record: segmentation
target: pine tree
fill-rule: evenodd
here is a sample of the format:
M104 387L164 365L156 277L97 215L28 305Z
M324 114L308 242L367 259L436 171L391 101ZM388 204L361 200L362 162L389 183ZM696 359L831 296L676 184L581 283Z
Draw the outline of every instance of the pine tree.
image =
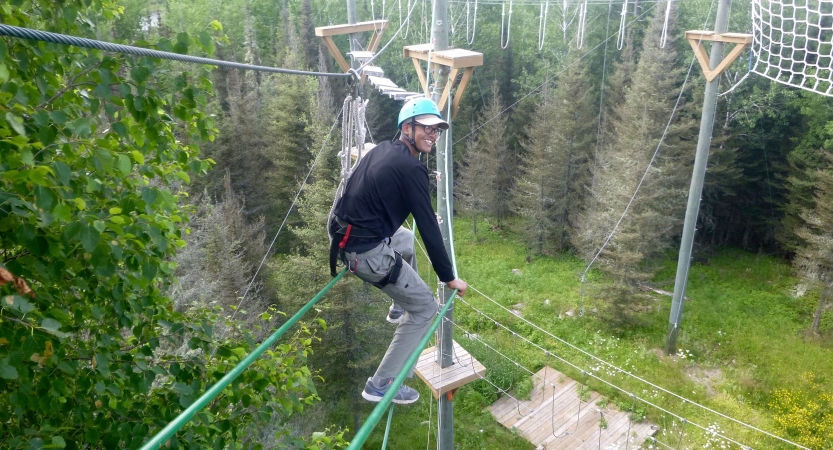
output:
M794 265L802 278L811 284L819 284L822 288L818 305L811 328L811 332L818 333L822 315L826 307L826 299L833 290L833 157L827 156L828 166L826 170L818 171L815 175L815 208L805 210L801 216L806 225L797 231L797 235L806 243L798 249L794 261Z
M601 196L592 193L598 191L597 182L604 171L601 159L616 137L614 126L620 119L620 107L625 101L625 95L630 86L636 67L636 59L631 35L629 31L626 35L626 41L619 61L615 63L611 76L607 78L607 86L602 86L605 90L600 129L598 142L594 143L594 153L591 168L590 194L587 199L584 213L579 216L572 238L572 244L582 258L589 264L608 234L613 228L616 222L611 222L612 214L603 212L608 206L602 202ZM599 220L608 220L600 223Z
M591 181L591 173L597 115L590 94L591 90L588 80L586 66L577 56L577 52L573 52L573 57L567 60L568 69L560 78L554 93L551 116L554 132L552 146L552 197L554 201L554 208L551 216L554 223L553 236L553 243L556 249L563 250L567 248L571 237L576 235L580 217L585 208Z
M554 177L553 157L555 133L553 117L555 108L550 93L545 92L537 108L537 112L526 129L527 141L523 144L526 152L520 163L522 174L513 190L514 200L514 212L521 218L521 231L529 248L535 253L545 253L545 244L549 241L554 228L553 209L555 199L553 185L557 181Z
M601 258L600 267L615 278L618 289L607 290L610 302L609 317L620 323L634 318L634 313L645 309L635 288L650 279L657 270L656 262L673 244L673 236L679 233L686 200L687 184L694 152L694 121L679 107L666 133L666 125L677 100L679 68L675 68L676 53L673 41L669 39L664 49L658 45L665 15L656 13L643 41L642 52L624 101L617 109L613 124L616 135L600 153L593 194L598 205L589 217L590 236L599 237L607 235L614 227L647 169L648 173L628 212ZM652 156L659 145L659 154L648 169ZM673 14L669 26L669 36L673 36Z
M460 175L460 183L463 187L463 195L470 191L466 186L482 191L484 202L490 215L496 219L499 227L511 211L511 192L513 188L515 167L516 163L507 141L507 118L503 113L504 109L497 82L492 87L490 100L485 110L479 116L477 123L485 126L479 129L473 148L467 153L477 152L481 154L476 158L482 158L483 171L474 170L470 173L463 171Z
M477 220L479 216L488 213L488 201L490 190L484 189L483 183L488 177L488 167L487 156L477 149L473 140L466 140L467 151L463 157L462 166L459 174L455 180L455 205L463 211L472 215L474 239L477 240Z

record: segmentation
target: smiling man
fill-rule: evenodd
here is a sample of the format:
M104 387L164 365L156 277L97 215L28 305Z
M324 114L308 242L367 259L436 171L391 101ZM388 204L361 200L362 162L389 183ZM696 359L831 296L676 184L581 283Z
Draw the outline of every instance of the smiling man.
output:
M443 130L449 129L435 104L425 97L408 101L400 111L398 123L401 137L379 144L363 158L354 171L334 209L328 230L332 236L330 264L334 276L336 258L341 259L355 275L379 288L393 299L387 320L398 325L391 343L373 377L369 378L362 393L366 400L376 402L381 400L390 385L429 328L439 308L433 292L417 274L413 233L401 226L411 213L419 229L433 267L439 278L450 289L456 289L462 297L468 285L455 277L430 200L428 170L418 157L422 153L429 153ZM402 385L394 398L394 403L407 404L415 402L420 396L415 389Z

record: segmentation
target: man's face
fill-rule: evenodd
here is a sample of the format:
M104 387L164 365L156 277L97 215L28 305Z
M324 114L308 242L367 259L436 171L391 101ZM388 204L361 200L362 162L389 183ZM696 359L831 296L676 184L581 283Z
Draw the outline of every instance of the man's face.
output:
M429 153L439 137L440 131L436 126L427 126L417 122L415 125L414 130L411 130L411 122L406 122L403 126L404 133L413 137L416 144L416 156L420 153Z

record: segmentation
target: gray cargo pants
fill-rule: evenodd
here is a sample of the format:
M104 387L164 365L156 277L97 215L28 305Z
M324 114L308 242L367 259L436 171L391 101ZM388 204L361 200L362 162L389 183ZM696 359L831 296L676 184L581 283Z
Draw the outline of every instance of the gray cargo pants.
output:
M405 310L403 320L397 327L393 338L375 374L379 378L395 377L401 370L406 362L428 330L438 310L438 304L431 290L416 272L416 262L413 233L401 226L388 242L386 240L373 249L363 253L343 252L349 266L360 279L369 282L377 282L386 276L395 263L394 249L400 253L404 262L397 282L386 285L381 290L393 299L396 308ZM414 375L412 370L407 376Z

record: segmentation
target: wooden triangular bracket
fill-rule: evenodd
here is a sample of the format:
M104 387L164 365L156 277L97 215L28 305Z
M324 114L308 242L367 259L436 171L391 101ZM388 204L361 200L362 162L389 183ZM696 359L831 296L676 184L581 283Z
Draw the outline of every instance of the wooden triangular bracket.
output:
M685 37L689 42L702 69L707 80L711 82L723 72L738 58L745 48L751 45L753 39L751 34L731 33L716 34L712 31L694 30L685 32ZM736 44L729 54L713 69L710 68L709 57L703 45L703 41L708 41L730 43Z
M381 36L388 25L388 20L376 20L374 21L361 22L353 24L334 25L315 28L315 34L323 39L325 44L341 68L345 73L350 70L351 66L345 59L332 39L332 36L370 31L374 32L368 45L366 50L372 53L375 52L381 40Z
M462 49L450 49L439 51L433 51L433 44L418 44L404 47L404 56L412 59L423 90L426 96L430 96L425 73L419 61L428 61L428 72L433 64L444 65L450 69L449 77L437 107L443 112L457 77L462 68L463 73L452 103L452 118L456 115L460 101L476 66L482 66L484 54Z

